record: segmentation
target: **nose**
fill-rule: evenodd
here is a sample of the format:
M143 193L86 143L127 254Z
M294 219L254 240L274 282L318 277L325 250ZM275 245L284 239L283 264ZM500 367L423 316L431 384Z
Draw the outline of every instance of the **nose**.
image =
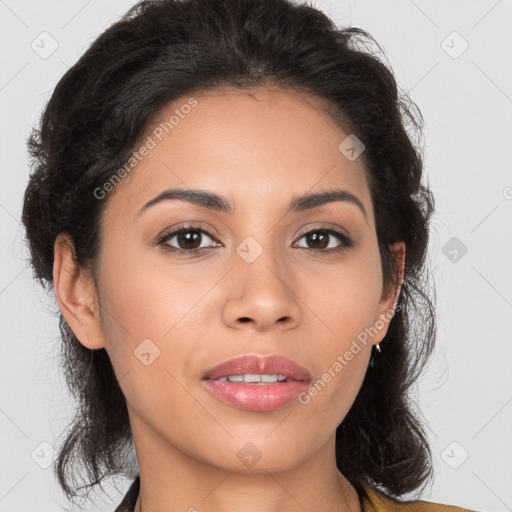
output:
M299 299L293 289L292 273L286 270L284 262L277 263L274 258L260 256L255 262L247 263L242 260L236 263L230 277L229 296L224 306L223 317L225 324L232 328L239 329L253 329L257 331L264 331L272 328L291 329L299 324L301 311L298 303Z

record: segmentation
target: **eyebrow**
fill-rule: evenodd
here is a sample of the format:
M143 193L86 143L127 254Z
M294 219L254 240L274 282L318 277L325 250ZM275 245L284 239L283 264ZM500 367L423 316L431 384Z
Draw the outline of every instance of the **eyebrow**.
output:
M169 189L161 192L160 194L149 201L137 212L136 217L149 208L165 200L176 200L185 201L204 208L218 212L225 213L234 213L235 209L234 205L225 197L209 191L198 189ZM331 190L319 193L305 194L296 197L291 200L286 213L298 213L333 202L340 201L351 203L359 208L367 221L367 213L363 204L359 198L346 190L340 189Z

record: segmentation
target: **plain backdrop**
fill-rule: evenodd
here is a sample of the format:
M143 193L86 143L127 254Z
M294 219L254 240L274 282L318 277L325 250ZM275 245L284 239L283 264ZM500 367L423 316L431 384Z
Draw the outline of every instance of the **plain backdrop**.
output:
M512 371L512 169L511 158L512 136L512 2L505 0L458 1L424 0L318 0L311 3L328 13L340 26L353 25L369 31L383 47L400 86L419 107L425 119L425 173L436 199L429 251L436 283L438 306L438 341L436 352L416 391L416 399L428 428L435 459L436 481L420 498L427 500L492 512L512 511ZM59 79L99 34L136 2L128 0L77 0L55 1L0 0L0 266L0 512L53 512L67 505L51 470L52 448L70 419L73 402L66 392L58 366L59 334L55 306L32 279L19 220L29 171L25 140ZM106 487L109 493L83 505L85 510L113 511L131 482L123 479L118 487Z

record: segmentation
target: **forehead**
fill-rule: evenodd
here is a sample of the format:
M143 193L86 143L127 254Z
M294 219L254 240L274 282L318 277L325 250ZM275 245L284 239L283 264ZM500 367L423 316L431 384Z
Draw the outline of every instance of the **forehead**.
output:
M277 88L260 88L247 91L228 89L201 92L175 100L160 111L146 131L142 144L148 148L130 173L116 186L106 212L132 218L145 203L166 189L179 187L208 189L231 198L237 213L246 214L248 209L267 211L269 206L288 205L289 198L311 192L342 188L359 197L371 218L372 207L362 159L350 160L340 151L339 146L348 136L325 111L321 100L305 93Z

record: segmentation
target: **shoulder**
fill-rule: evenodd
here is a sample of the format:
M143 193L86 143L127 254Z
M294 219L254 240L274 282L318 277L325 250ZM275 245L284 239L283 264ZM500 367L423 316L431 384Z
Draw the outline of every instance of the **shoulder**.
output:
M417 501L399 501L394 499L375 489L368 486L364 486L364 492L362 498L363 507L362 512L451 512L478 512L470 509L455 506L429 502L421 500Z

